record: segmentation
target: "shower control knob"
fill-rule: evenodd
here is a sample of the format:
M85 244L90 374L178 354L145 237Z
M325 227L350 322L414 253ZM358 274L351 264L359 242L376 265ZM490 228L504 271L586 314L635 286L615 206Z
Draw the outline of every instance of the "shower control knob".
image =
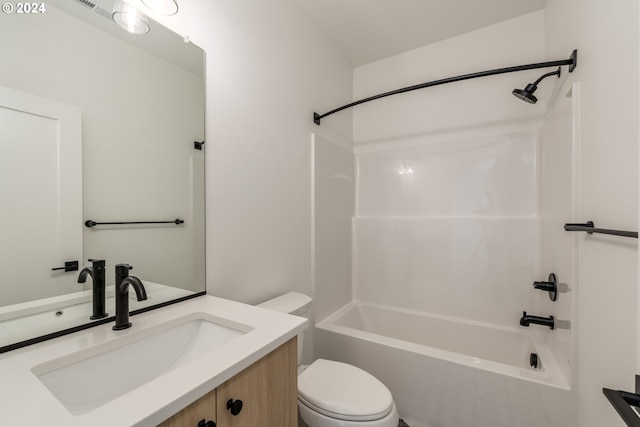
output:
M242 400L237 400L229 399L227 402L227 408L231 413L234 416L238 415L241 411L243 406L243 404Z
M548 278L548 281L533 281L533 288L548 292L549 296L552 301L556 301L558 294L558 281L557 276L553 273L551 273Z

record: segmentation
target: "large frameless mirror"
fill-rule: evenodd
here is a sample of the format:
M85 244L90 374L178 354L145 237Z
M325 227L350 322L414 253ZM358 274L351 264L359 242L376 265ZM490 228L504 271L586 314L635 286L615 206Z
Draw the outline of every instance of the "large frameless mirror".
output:
M0 51L3 57L0 80L0 272L0 353L44 337L92 324L92 282L78 283L80 271L95 259L106 261L106 320L114 316L114 272L116 264L130 264L131 274L144 282L149 300L138 302L132 294L129 307L135 312L204 293L205 284L204 148L204 108L205 100L204 51L148 18L149 31L141 36L127 33L112 20L113 1L50 0L36 13L3 13L0 29Z

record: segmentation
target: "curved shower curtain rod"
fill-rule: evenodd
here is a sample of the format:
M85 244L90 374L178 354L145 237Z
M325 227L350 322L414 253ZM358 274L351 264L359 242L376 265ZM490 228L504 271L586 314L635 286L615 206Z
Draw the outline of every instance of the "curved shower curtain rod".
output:
M376 95L353 102L340 107L323 114L313 113L313 120L315 124L320 125L321 119L335 113L354 106L384 97L448 83L451 83L475 78L534 69L568 65L569 67L569 72L573 72L577 64L577 50L573 50L570 59L529 64L490 70L446 78L407 87Z

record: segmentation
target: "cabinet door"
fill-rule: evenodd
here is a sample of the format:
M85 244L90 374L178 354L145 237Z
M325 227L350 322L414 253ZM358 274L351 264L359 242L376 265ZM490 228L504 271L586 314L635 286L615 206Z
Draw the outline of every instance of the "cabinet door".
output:
M199 423L203 420L205 421L204 425L210 421L216 422L216 391L215 389L163 422L157 427L199 427Z
M218 427L297 427L297 337L294 338L269 354L217 388L217 399ZM242 401L242 409L234 416L231 409L227 409L229 403L235 404L235 409L238 410L238 400Z

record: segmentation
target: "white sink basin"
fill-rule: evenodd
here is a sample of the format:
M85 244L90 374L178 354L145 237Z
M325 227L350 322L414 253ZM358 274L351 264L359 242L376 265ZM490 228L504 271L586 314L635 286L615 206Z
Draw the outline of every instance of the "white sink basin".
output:
M133 318L133 327L121 338L49 361L34 367L32 371L57 399L74 415L87 413L187 363L204 354L221 346L253 329L249 326L221 320L206 313L196 313L141 331L135 331L135 318Z

